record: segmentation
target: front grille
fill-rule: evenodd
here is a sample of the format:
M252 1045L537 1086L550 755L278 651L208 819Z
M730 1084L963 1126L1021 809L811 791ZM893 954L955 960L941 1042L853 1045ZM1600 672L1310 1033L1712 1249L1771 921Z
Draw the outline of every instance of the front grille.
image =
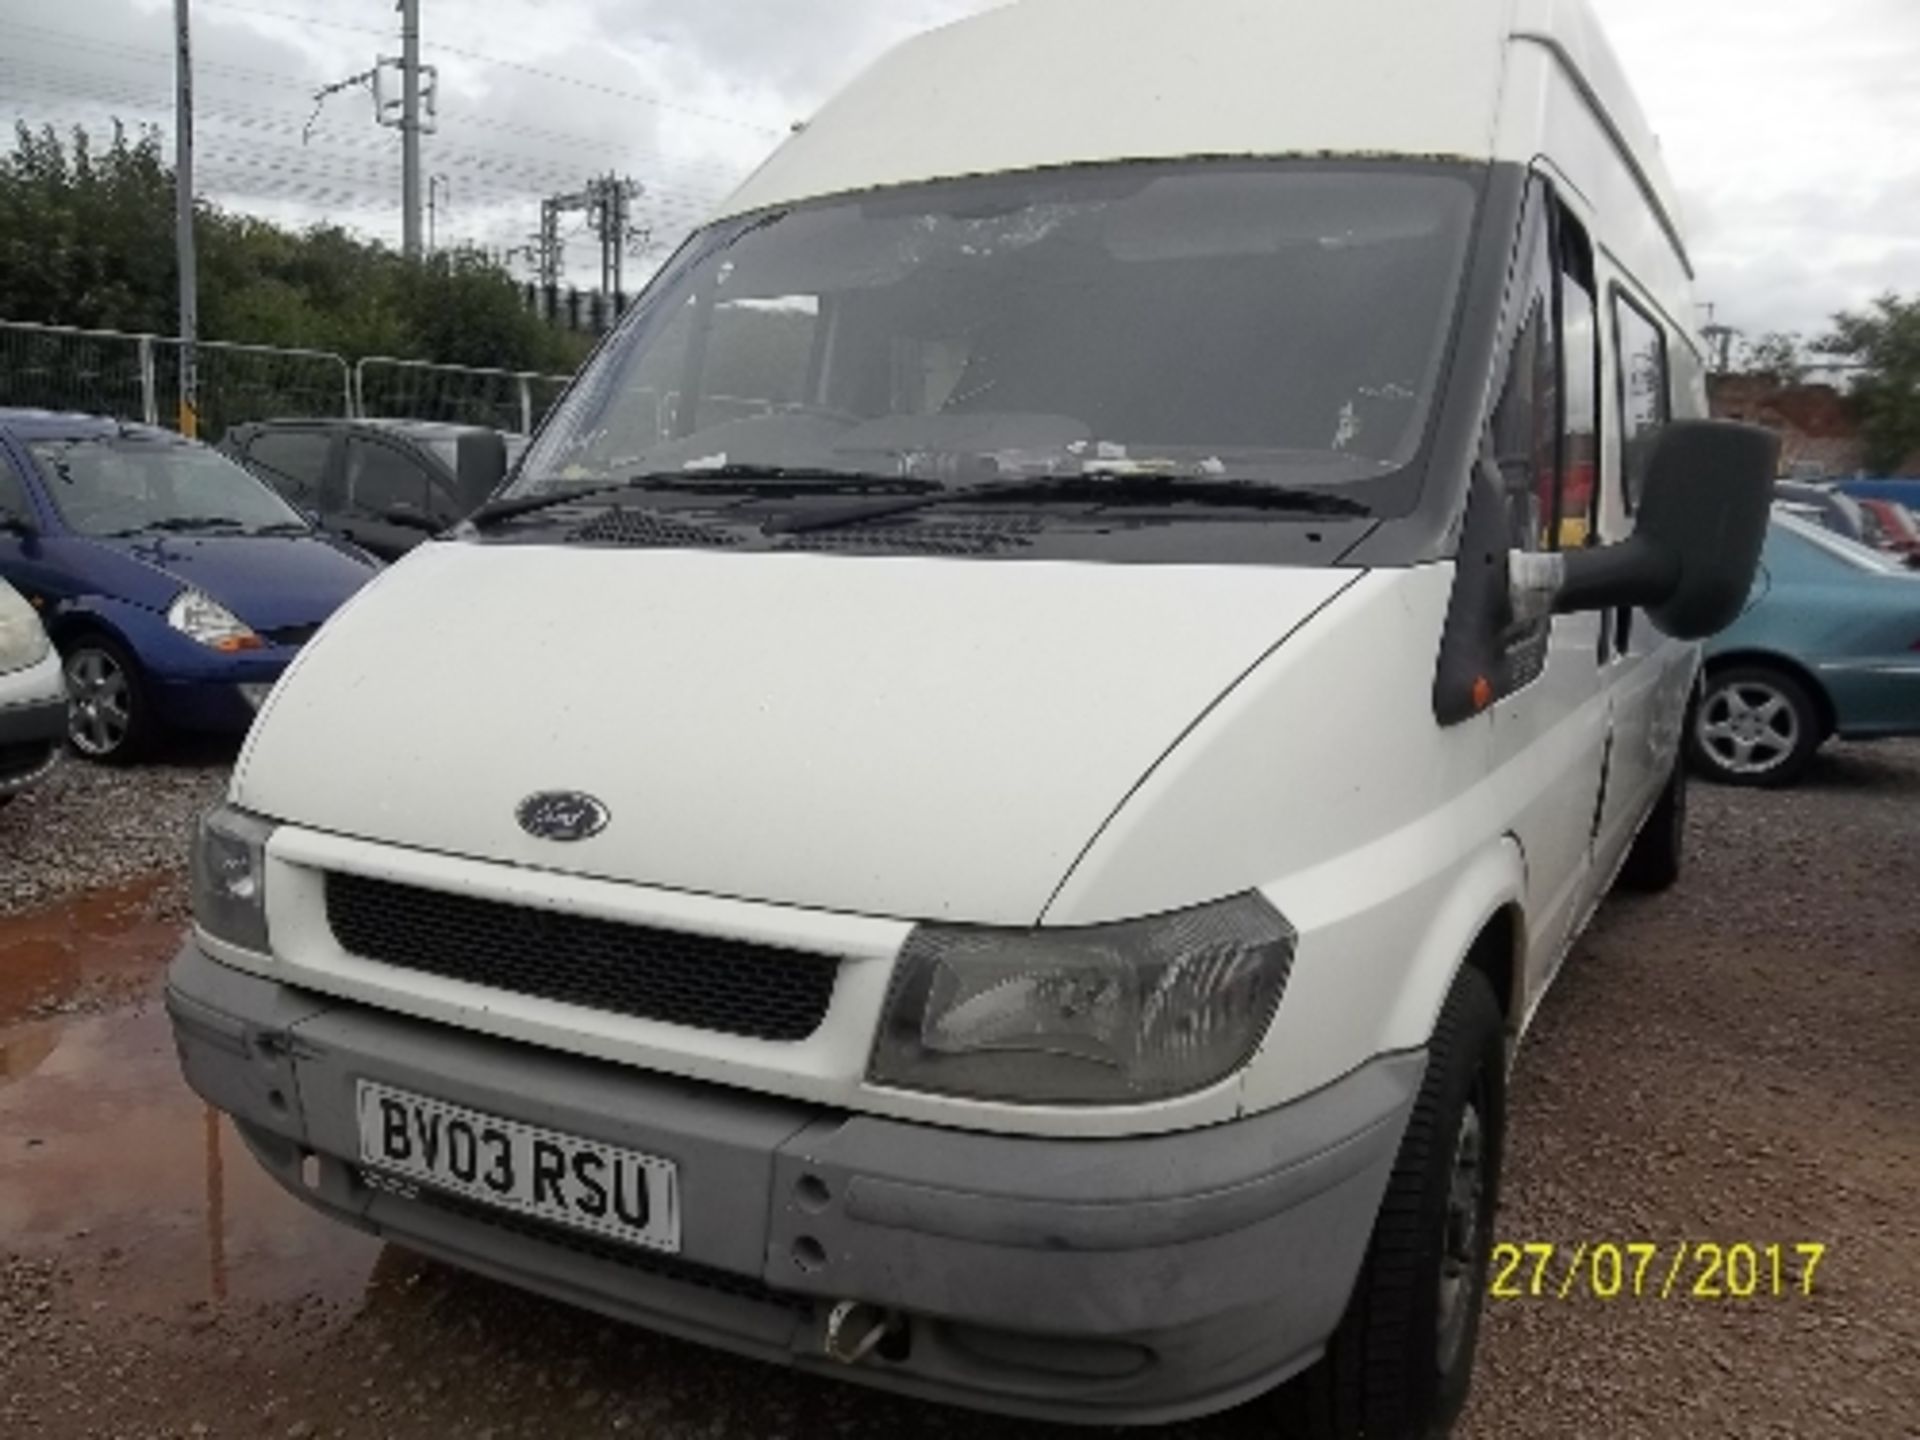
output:
M651 511L618 507L607 511L569 533L570 540L589 544L631 546L647 548L725 548L741 543L738 535Z
M913 523L896 520L881 520L783 537L777 545L781 549L853 553L869 552L945 556L986 555L1031 545L1042 526L1037 518L1007 516L984 519L944 518Z
M412 1196L415 1201L489 1227L652 1276L762 1304L772 1305L803 1314L811 1313L813 1303L808 1297L773 1289L759 1279L713 1268L675 1256L635 1249L573 1229L494 1208L445 1191L419 1185Z
M0 744L0 782L10 782L34 774L49 764L53 757L56 746L55 742L35 741L15 744Z
M394 966L534 997L712 1031L777 1041L801 1041L819 1028L830 1002L839 962L828 957L747 942L684 933L442 892L342 873L329 873L325 882L328 917L337 941L353 955Z

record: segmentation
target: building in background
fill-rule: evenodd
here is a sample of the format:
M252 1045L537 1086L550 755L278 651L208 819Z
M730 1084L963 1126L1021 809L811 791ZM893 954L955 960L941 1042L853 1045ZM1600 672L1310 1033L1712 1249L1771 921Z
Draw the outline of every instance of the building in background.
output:
M1781 475L1799 479L1851 478L1863 472L1863 450L1858 423L1844 395L1832 385L1821 383L1784 383L1775 376L1762 374L1726 374L1709 377L1711 412L1715 418L1758 424L1782 435Z

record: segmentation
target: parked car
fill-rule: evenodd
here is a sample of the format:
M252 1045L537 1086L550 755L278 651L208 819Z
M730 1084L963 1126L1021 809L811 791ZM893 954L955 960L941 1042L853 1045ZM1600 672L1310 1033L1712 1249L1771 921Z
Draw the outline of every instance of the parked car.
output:
M1920 568L1920 522L1906 506L1888 499L1865 497L1857 500L1865 516L1872 522L1872 532L1870 538L1876 547L1899 555L1911 567Z
M1920 516L1920 477L1902 478L1855 479L1838 482L1835 488L1857 500L1873 499L1890 500L1903 505Z
M529 449L513 482L453 537L419 550L331 625L280 690L196 846L196 935L170 968L168 1003L185 1075L291 1194L346 1223L614 1315L917 1396L1054 1419L1154 1423L1226 1408L1291 1379L1325 1436L1436 1436L1465 1400L1495 1229L1509 1056L1607 885L1671 886L1684 862L1684 717L1706 636L1737 615L1760 551L1779 443L1764 431L1700 420L1705 365L1680 227L1658 147L1588 8L1491 0L1087 0L999 7L913 40L818 113L666 265ZM1560 548L1575 508L1589 545Z
M0 579L0 807L44 778L56 765L67 727L66 697L60 662L33 607L5 581ZM8 522L0 514L0 528Z
M1708 644L1706 687L1690 730L1690 753L1700 774L1731 784L1778 786L1790 784L1802 774L1821 745L1830 737L1861 740L1920 734L1920 577L1892 556L1849 541L1798 516L1775 512L1750 600L1740 619Z
M220 446L323 528L387 560L398 559L430 535L459 521L485 500L526 445L526 438L482 427L396 419L287 419L243 424L230 429Z
M1822 526L1855 542L1869 545L1869 522L1858 500L1831 485L1783 481L1775 484L1775 497L1803 507L1817 515Z
M63 660L70 705L67 733L74 750L91 759L124 763L141 754L164 729L235 733L246 728L268 690L325 620L376 572L377 562L352 546L325 537L267 487L215 450L159 430L95 417L0 409L0 573L37 607Z

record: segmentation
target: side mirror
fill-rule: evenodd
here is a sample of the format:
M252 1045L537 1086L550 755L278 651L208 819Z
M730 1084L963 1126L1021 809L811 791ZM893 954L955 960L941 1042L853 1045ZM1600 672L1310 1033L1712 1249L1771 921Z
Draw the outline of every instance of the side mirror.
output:
M0 533L12 533L23 539L31 539L39 533L37 525L28 517L16 511L4 509L0 509Z
M443 528L441 523L415 506L404 504L398 504L385 510L381 517L389 524L435 534Z
M1509 572L1516 617L1633 607L1644 608L1661 631L1683 640L1705 639L1736 620L1748 598L1766 532L1779 450L1779 438L1762 428L1727 422L1688 420L1668 424L1651 456L1634 536L1614 545L1550 554L1514 553Z
M470 514L487 501L503 482L508 468L505 438L497 431L489 429L463 432L457 441L456 494L463 515Z

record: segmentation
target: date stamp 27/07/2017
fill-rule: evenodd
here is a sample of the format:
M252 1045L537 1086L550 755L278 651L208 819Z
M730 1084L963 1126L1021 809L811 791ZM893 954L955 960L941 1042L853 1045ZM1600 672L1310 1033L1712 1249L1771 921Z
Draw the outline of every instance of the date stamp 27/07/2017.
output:
M1813 1295L1817 1272L1828 1247L1820 1242L1764 1243L1677 1240L1665 1242L1499 1243L1494 1246L1490 1294L1495 1300L1592 1298L1601 1300L1632 1299L1735 1302Z

